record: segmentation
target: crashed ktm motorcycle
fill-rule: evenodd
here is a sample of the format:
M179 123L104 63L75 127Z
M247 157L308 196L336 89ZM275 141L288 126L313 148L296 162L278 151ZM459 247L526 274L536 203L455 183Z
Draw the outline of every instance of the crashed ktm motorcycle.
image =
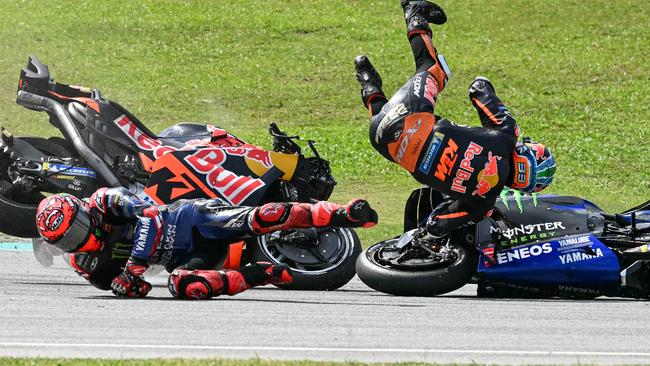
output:
M441 194L427 187L413 191L407 202L404 221L405 233L397 238L383 241L367 248L357 259L357 273L361 280L374 289L390 294L406 296L431 296L454 291L472 280L478 284L478 295L485 297L519 297L542 298L546 297L591 298L603 296L650 298L650 201L619 214L608 214L590 201L577 197L534 194L530 195L511 190L502 191L491 216L469 227L452 232L448 240L440 242L428 240L423 226L432 211L443 199Z
M2 130L0 161L0 231L10 235L32 238L37 237L34 219L37 206L44 194L65 192L80 197L87 197L102 186L123 186L152 203L165 204L181 199L212 198L217 197L234 205L256 206L264 203L282 201L305 202L329 199L336 182L332 176L328 161L320 157L313 141L307 141L314 156L306 157L296 142L297 136L289 136L272 123L269 132L274 137L273 150L268 151L252 145L217 127L209 124L179 123L156 135L118 103L104 98L98 90L66 85L54 82L46 65L31 56L26 68L21 71L17 94L17 103L31 110L47 112L50 123L61 131L64 138L15 137L7 130ZM362 247L354 230L338 228L300 229L273 233L247 240L243 253L241 245L231 245L238 259L226 262L266 261L289 264L295 272L293 284L283 286L294 289L332 290L346 284L355 274L355 260ZM37 249L40 240L33 240Z

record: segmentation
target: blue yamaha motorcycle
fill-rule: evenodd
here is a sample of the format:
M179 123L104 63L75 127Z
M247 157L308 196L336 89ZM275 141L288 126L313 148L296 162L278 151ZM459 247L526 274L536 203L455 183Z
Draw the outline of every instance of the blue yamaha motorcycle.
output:
M390 294L405 296L431 296L454 291L469 282L477 282L479 297L517 297L540 298L548 297L591 298L603 296L650 298L650 201L619 214L608 214L591 202L577 197L548 195L524 194L510 190L502 192L491 217L473 225L453 232L447 241L438 242L428 239L422 226L431 212L444 199L439 193L428 188L414 190L407 202L404 221L405 233L399 237L380 242L366 249L357 260L357 273L361 280L373 289Z

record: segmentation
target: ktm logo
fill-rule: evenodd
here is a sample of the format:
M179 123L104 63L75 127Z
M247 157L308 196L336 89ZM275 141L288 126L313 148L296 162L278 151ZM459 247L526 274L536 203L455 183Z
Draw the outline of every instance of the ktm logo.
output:
M458 145L451 138L448 140L448 144L445 148L440 158L439 163L437 166L435 176L442 181L445 181L449 176L456 161L458 157L457 151L458 149Z

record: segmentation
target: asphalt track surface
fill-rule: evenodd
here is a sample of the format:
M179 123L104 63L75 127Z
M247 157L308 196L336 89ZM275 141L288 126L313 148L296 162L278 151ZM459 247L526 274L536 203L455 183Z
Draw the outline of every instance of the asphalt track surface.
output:
M60 258L49 268L40 267L28 251L0 250L0 356L17 356L120 358L241 358L379 361L402 361L521 364L574 363L625 364L650 363L650 349L646 346L650 335L650 302L621 299L598 299L590 301L550 300L492 300L475 298L475 286L469 285L451 294L434 298L399 298L372 291L357 279L338 291L328 292L283 291L270 287L254 289L233 297L223 297L201 302L184 302L171 299L166 288L166 277L161 275L150 278L155 287L148 298L140 300L117 299L109 293L96 290L72 272Z

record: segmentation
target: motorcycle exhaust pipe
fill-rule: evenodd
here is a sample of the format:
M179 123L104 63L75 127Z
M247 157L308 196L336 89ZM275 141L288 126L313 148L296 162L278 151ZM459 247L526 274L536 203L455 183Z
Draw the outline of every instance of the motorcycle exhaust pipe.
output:
M115 175L106 165L102 159L98 156L86 145L68 113L62 105L51 99L20 90L17 94L17 104L21 105L33 110L40 111L46 111L55 115L61 123L64 135L70 140L81 157L85 161L97 172L102 176L111 187L118 187L123 185Z

